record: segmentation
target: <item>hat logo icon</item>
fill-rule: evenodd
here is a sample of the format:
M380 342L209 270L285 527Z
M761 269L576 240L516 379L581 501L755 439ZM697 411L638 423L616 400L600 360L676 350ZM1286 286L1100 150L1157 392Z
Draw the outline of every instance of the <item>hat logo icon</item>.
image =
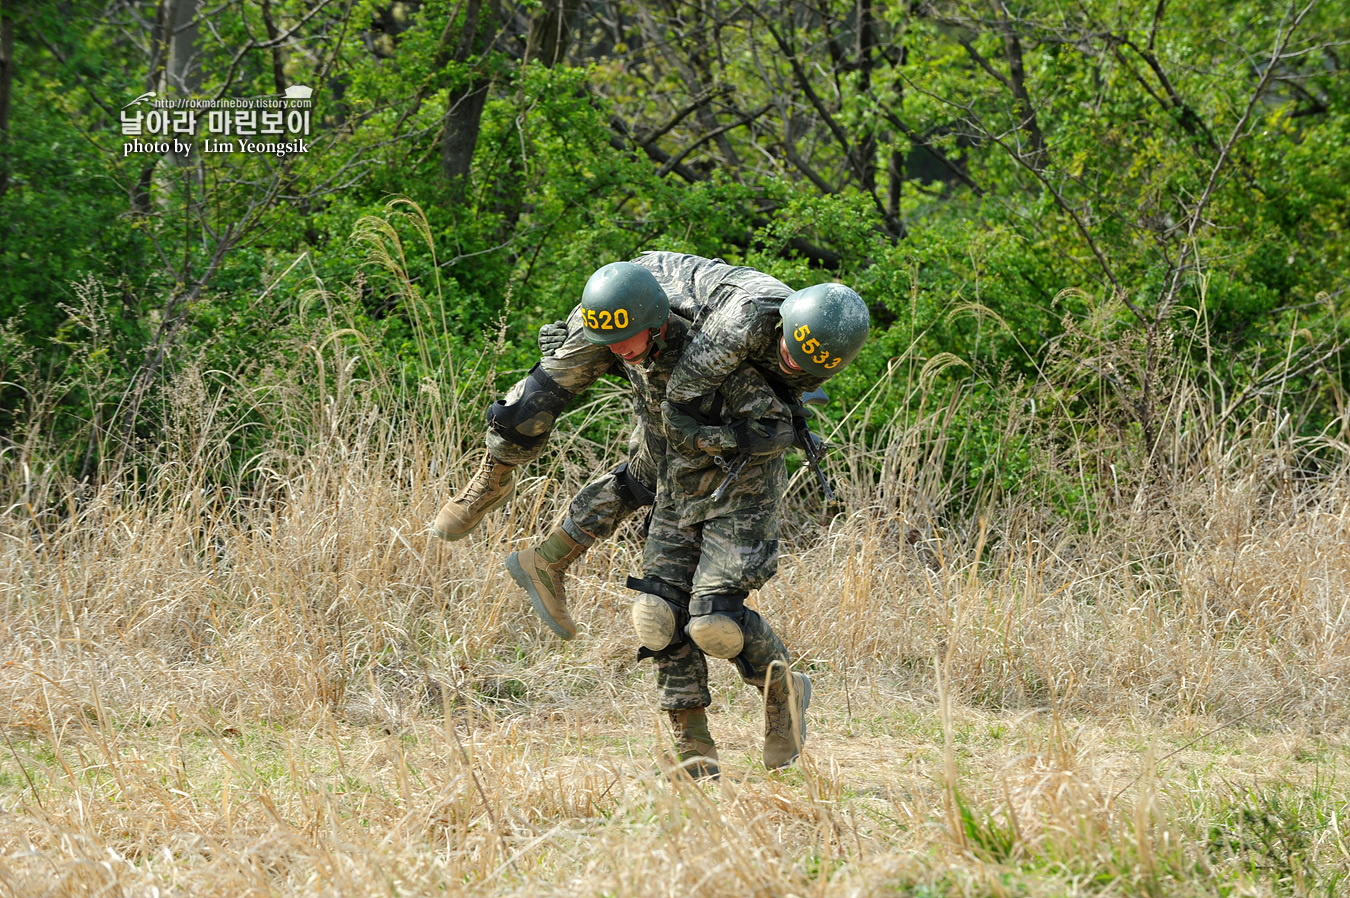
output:
M284 96L288 99L309 99L312 95L313 89L307 86L301 85L292 85L286 88Z

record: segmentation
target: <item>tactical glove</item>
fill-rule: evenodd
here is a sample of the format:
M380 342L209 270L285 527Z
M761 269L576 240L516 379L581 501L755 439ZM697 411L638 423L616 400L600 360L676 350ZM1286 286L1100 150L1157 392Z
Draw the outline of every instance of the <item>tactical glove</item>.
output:
M662 404L663 425L667 438L674 447L688 458L695 458L701 453L716 454L737 448L737 439L730 426L703 426L691 415L667 401Z
M565 320L560 320L552 323L544 324L540 329L538 335L538 344L542 355L548 356L564 345L568 334L568 328Z
M769 420L755 421L744 419L733 424L731 428L736 440L735 447L737 451L755 455L773 455L786 451L795 442L795 433L791 423L784 421Z

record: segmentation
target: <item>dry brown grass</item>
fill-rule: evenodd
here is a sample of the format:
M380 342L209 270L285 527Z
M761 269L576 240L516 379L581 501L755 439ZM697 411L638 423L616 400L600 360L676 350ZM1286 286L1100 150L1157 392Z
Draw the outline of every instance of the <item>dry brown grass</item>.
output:
M490 380L477 373L414 389L356 377L359 340L334 332L307 347L324 370L259 377L272 390L252 406L270 437L233 485L203 475L221 467L230 405L188 372L170 395L171 441L151 454L146 476L79 497L32 450L0 455L0 732L0 895L419 895L444 894L749 895L1341 895L1350 880L1344 789L1350 625L1350 473L1290 482L1254 429L1220 436L1200 476L1151 498L1102 501L1089 522L1061 520L1037 494L995 496L967 523L932 466L955 445L949 403L868 445L858 429L829 463L850 511L828 524L795 526L778 575L755 599L816 683L808 752L797 769L770 774L759 764L760 702L722 665L714 669L712 725L728 776L702 786L652 772L661 734L648 666L634 664L621 578L638 567L640 543L631 531L587 554L572 583L579 638L563 645L538 623L499 560L548 524L587 468L622 451L623 420L596 417L619 398L607 387L565 423L548 458L527 471L513 504L460 544L429 539L425 522L470 467ZM800 475L789 499L798 519L814 516L812 485Z
M295 453L269 502L233 503L166 466L164 478L141 492L112 489L46 517L20 494L3 519L3 762L0 766L0 883L14 895L489 894L736 895L877 894L1217 894L1336 894L1350 866L1340 825L1347 807L1336 784L1345 762L1347 527L1342 477L1288 491L1236 475L1192 501L1190 542L1162 566L1129 555L1156 522L1124 517L1112 538L1029 531L1017 506L979 527L909 542L909 521L864 506L796 544L757 601L816 680L809 755L797 770L770 775L758 764L759 700L718 668L712 721L730 776L705 787L651 773L660 735L648 670L633 663L620 578L637 565L633 534L589 554L573 589L582 636L563 646L538 624L498 564L506 550L535 533L576 483L566 466L541 467L505 513L463 544L427 539L425 524L462 469L436 476L424 435L375 425L364 412L336 422L329 444Z

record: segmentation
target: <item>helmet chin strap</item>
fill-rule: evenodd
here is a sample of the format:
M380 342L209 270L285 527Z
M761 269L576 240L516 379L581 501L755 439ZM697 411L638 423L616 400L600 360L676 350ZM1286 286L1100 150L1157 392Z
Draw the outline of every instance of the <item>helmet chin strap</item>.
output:
M647 346L642 354L634 358L629 364L640 364L651 358L654 354L658 354L666 348L667 343L661 335L661 327L648 329L649 339Z

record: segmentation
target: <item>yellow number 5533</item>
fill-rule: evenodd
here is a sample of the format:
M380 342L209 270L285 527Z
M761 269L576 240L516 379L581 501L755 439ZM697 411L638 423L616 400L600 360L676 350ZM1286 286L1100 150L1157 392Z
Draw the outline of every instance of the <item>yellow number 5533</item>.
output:
M807 339L810 335L809 326L803 325L796 328L793 333L794 338L798 343L802 351L811 356L813 362L823 365L827 369L833 369L842 361L842 357L836 357L827 363L831 354L820 346L819 341L813 338Z

